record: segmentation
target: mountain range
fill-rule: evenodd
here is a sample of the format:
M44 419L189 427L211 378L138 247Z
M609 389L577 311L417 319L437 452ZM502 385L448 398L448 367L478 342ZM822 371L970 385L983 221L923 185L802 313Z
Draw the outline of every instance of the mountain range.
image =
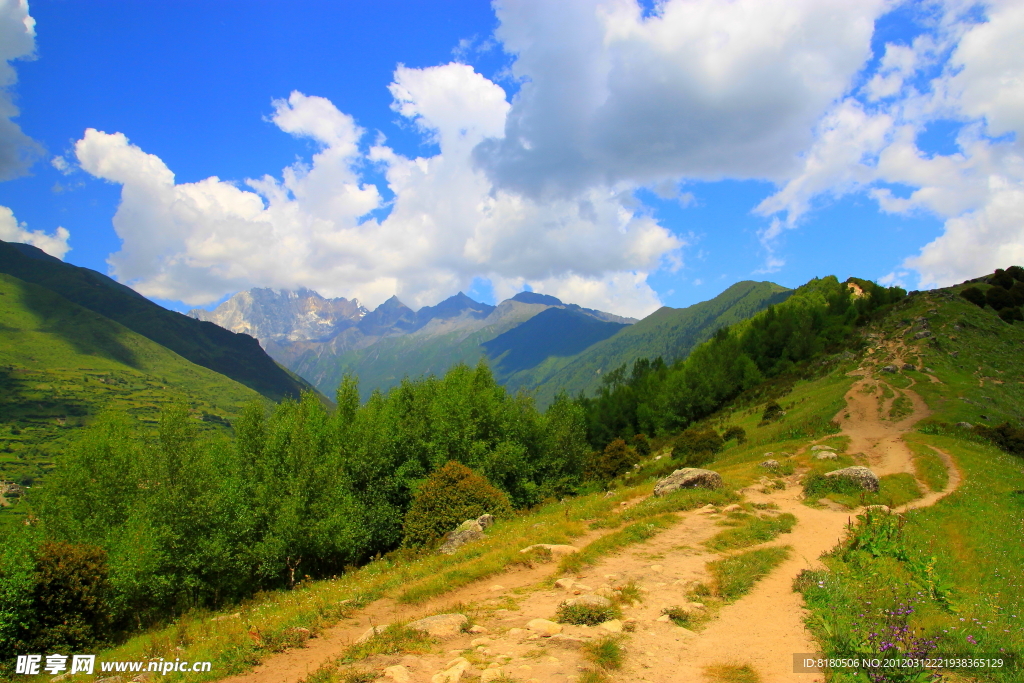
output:
M397 385L403 378L442 373L458 362L473 364L486 358L496 377L509 388L533 391L541 405L549 404L558 391L591 393L600 385L602 374L642 357L660 357L670 362L682 357L724 325L730 325L786 298L791 291L774 283L748 281L735 284L712 300L683 309L664 307L641 321L564 302L550 295L523 291L495 306L475 301L461 292L437 304L413 311L394 296L370 312L354 300L325 298L310 290L286 291L255 289L238 293L213 310L190 310L192 317L255 336L273 358L330 396L346 373L359 377L362 396Z

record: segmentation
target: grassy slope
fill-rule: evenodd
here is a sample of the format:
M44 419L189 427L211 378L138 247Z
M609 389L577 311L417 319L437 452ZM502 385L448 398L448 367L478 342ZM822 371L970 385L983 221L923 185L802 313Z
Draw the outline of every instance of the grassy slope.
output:
M191 362L115 322L75 304L49 290L0 273L0 478L40 477L80 426L108 406L124 410L144 423L155 424L162 406L174 400L184 400L205 417L211 428L237 413L244 404L259 398L259 394L219 374Z
M509 388L533 390L540 406L549 404L557 393L563 389L575 396L581 391L592 393L600 384L602 374L642 357L653 358L660 356L668 362L684 357L696 346L712 336L716 330L748 318L772 304L782 302L792 291L773 283L744 281L733 285L713 299L683 309L663 308L606 340L597 343L577 355L566 358L551 358L534 368L511 376L504 382Z
M297 398L302 390L311 388L306 382L297 379L270 358L252 337L233 333L208 322L202 322L163 308L98 272L57 261L39 252L42 257L32 258L24 254L38 252L31 247L18 249L0 240L0 272L44 287L83 307L96 312L171 350L194 363L223 374L276 401L288 396Z

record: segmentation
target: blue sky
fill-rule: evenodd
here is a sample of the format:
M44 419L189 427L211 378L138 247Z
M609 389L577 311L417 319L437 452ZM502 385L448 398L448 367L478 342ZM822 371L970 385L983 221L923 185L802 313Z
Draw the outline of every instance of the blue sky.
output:
M589 306L640 317L660 305L684 306L709 298L739 279L768 279L792 287L820 275L859 276L916 287L954 283L1024 259L1024 157L1017 133L1024 125L1024 10L1019 2L966 3L797 0L776 6L756 0L672 0L639 6L631 0L597 0L406 3L61 2L0 0L0 187L0 239L31 242L75 264L106 272L170 308L209 307L242 288L308 286L326 295L354 297L372 307L395 293L413 307L435 303L461 289L483 299L499 299L527 287Z

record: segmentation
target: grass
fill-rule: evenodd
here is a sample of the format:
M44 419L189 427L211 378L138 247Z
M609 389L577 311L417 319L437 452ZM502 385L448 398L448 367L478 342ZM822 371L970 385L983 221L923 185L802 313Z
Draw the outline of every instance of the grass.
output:
M756 583L789 556L790 548L786 546L757 549L711 562L707 566L713 577L715 594L726 602L733 602L749 592Z
M705 677L712 683L760 683L760 678L756 672L748 665L739 666L722 664L724 665L712 665L704 668Z
M585 644L583 650L586 658L602 669L611 670L617 670L621 668L625 654L619 640L613 637L607 637L596 641Z
M948 471L942 458L927 444L917 442L914 435L904 439L914 455L913 460L916 476L932 491L936 492L945 490L949 479Z
M593 564L602 557L631 545L644 542L679 521L678 517L672 514L663 514L640 522L636 522L627 526L619 531L610 533L594 541L578 552L564 557L560 563L559 568L560 572L572 572L577 573L585 567Z
M556 622L561 623L567 623L577 625L595 626L610 620L622 618L622 611L613 604L604 606L581 604L569 604L563 601L556 610Z
M913 475L906 473L900 473L879 477L879 489L878 493L860 492L855 494L841 493L831 493L827 497L851 508L863 505L886 505L892 508L898 507L917 499L921 497L922 493Z
M827 655L874 647L871 634L907 633L896 640L898 651L914 650L971 654L1004 652L1024 656L1024 575L1024 544L1020 543L1024 503L1024 471L1022 459L1004 453L954 425L959 422L998 424L1005 420L1018 424L1024 419L1024 367L1020 362L1024 324L1007 325L992 313L957 299L945 300L935 293L914 297L899 315L911 318L928 315L935 337L911 343L921 365L930 366L941 382L920 381L913 387L934 413L905 439L913 451L916 474L931 490L944 490L949 478L932 446L952 455L965 477L958 489L930 507L909 511L882 537L854 544L851 538L868 534L861 523L850 531L851 539L824 558L828 570L807 573L796 582L811 613L807 623ZM987 680L1021 683L1024 673L1020 668L985 675ZM832 681L863 680L833 671ZM905 670L897 680L909 680L924 673ZM896 327L891 320L882 320L880 330L892 332Z
M894 399L890 406L888 417L891 421L898 421L912 414L914 409L913 402L903 394Z
M790 533L797 520L795 516L789 513L784 513L777 516L759 516L747 515L743 524L738 527L725 530L704 542L705 546L714 551L720 551L733 550L747 547L772 540L782 533Z
M204 431L223 431L246 403L262 399L258 393L217 373L194 364L154 342L98 314L78 306L45 289L0 273L0 368L0 479L19 481L32 485L42 482L58 457L98 413L113 408L135 416L142 428L156 428L161 410L172 402L188 402ZM1 526L14 510L7 508L0 515Z

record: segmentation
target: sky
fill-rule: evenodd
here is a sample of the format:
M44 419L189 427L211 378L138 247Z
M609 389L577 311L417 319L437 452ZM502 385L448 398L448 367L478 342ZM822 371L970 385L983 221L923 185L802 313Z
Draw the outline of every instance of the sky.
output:
M101 271L175 311L212 306L248 287L307 288L374 307L394 295L415 309L462 291L490 304L528 288L585 306L636 317L709 299L738 280L770 280L793 288L814 277L853 275L914 289L953 284L1024 260L1024 2L845 0L558 0L311 2L0 0L0 239L30 243L67 262Z

